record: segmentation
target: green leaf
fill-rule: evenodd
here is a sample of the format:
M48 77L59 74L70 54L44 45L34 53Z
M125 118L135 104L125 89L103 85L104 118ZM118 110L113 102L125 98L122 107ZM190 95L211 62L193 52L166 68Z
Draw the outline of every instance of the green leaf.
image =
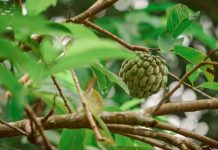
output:
M206 55L199 51L193 48L182 46L177 45L177 46L174 47L174 54L175 52L178 56L179 55L187 60L191 63L195 65L197 65L204 60L205 57L206 59ZM200 67L201 70L206 77L209 82L214 80L214 74L210 72L213 72L214 70L214 69L213 65L202 65L204 66ZM210 61L210 59L207 60Z
M58 43L58 41L55 41L55 44L54 41L53 43L54 39L51 39L44 37L40 44L40 49L39 47L41 57L43 61L47 64L50 64L51 63L61 54L62 50L61 43ZM57 43L59 44L56 44Z
M167 31L163 31L158 37L158 43L159 47L162 51L166 52L173 49L174 47L174 46L182 44L183 40L183 38L173 38L169 32Z
M109 88L110 88L106 75L104 74L100 71L94 67L92 65L92 69L94 73L97 78L98 88L101 93L101 95L104 96L102 97L107 96Z
M0 21L3 22L3 25L0 25L0 31L1 29L5 30L6 27L11 27L12 29L15 33L15 39L17 39L22 41L26 40L25 41L33 34L48 35L63 35L63 34L67 35L71 35L71 31L66 27L63 25L59 23L52 22L45 19L41 16L23 16L15 14L16 15L10 16L0 16Z
M168 123L168 117L166 116L157 116L153 118L156 120L162 122Z
M84 147L85 147L84 150L88 150L88 147L87 149L88 145L92 146L90 145L94 146L92 147L97 146L95 135L92 129L85 129L85 133L86 131L85 136L85 137L83 141Z
M10 111L9 109L10 114L13 119L21 119L22 114L24 106L27 102L26 98L25 97L24 88L22 84L18 82L18 79L13 76L13 74L5 69L0 65L0 76L1 74L0 81L0 85L4 87L11 92L12 96L10 99L9 103L10 107Z
M131 138L121 135L117 134L116 134L115 134L114 138L115 136L115 141L118 146L128 146L126 145L130 146L133 146L133 142Z
M59 150L76 150L74 149L82 150L83 148L83 142L85 138L85 132L86 134L85 129L63 129L63 132L62 130L59 146Z
M105 107L104 110L104 111L108 112L112 112L116 111L117 112L121 112L122 111L119 106L107 106L109 107Z
M54 145L58 145L60 140L60 133L58 131L54 130L46 130L44 133L47 138L48 138L49 142L53 144Z
M99 124L100 128L102 128L102 131L101 131L103 135L103 137L107 138L105 140L105 141L107 144L114 145L114 140L110 132L110 131L107 126L104 122L98 115L95 114L93 115L98 124Z
M68 47L68 54L58 59L51 67L52 72L58 72L63 71L67 69L73 68L77 68L86 65L94 64L95 62L99 60L114 59L128 58L133 56L134 55L130 52L125 51L125 50L115 43L111 41L105 40L101 40L85 39L82 40L79 40L72 44L72 46Z
M121 79L121 78L116 75L102 66L100 63L96 63L92 65L93 67L105 75L113 82L120 86L127 94L129 93L128 89L126 85Z
M187 29L186 33L187 32L189 34L193 35L196 39L200 40L203 44L207 46L211 49L214 49L218 47L218 42L216 38L212 35L210 33L206 32L205 31L200 24L194 23Z
M30 55L29 55L26 53L22 52L22 50L16 47L12 42L4 40L0 40L0 58L3 58L8 59L14 63L18 68L19 69L23 71L23 75L25 73L29 73L30 77L34 80L37 80L41 78L47 74L49 73L46 70L44 65L43 64L39 64L35 58Z
M144 103L144 99L131 99L133 100L129 100L120 106L120 109L124 111L131 109L131 108L136 106L142 103L143 101Z
M199 74L198 70L194 71L188 78L189 80L192 84L193 85L197 78L198 78ZM191 64L188 64L186 67L186 72L188 72L192 70L195 66Z
M174 6L173 5L171 2L167 2L167 1L163 3L149 3L149 5L145 8L144 9L145 11L150 12L158 12L156 11L161 12L159 11L164 11L170 7Z
M188 7L182 4L178 4L171 8L171 9L168 16L167 25L167 29L171 34L173 38L175 38L179 35L195 20L196 20L200 13L198 12L194 13L191 15L190 15Z
M190 62L194 64L197 64L201 62L206 56L206 55L201 52L200 51L190 47L180 46L175 46L174 51L176 54L181 56Z
M94 33L88 28L83 25L79 24L67 23L62 24L69 29L72 34L73 37L76 38L80 39L84 38L97 39L98 39L97 35Z
M45 11L48 7L53 6L55 6L57 2L57 0L36 0L38 1L34 0L28 0L26 1L27 13L29 15L36 15L42 12L43 11Z
M205 88L213 90L218 90L218 83L216 82L206 82L202 83L199 87Z

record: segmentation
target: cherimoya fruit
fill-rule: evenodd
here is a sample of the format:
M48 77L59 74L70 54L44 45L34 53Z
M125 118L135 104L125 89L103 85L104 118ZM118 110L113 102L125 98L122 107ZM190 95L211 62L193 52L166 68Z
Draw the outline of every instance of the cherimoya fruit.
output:
M166 61L160 57L158 56L154 56L144 52L136 52L136 57L134 58L128 59L123 61L119 74L119 75L127 85L129 90L130 96L138 98L144 98L158 92L162 86L163 87L167 82L168 78L168 69L166 65Z

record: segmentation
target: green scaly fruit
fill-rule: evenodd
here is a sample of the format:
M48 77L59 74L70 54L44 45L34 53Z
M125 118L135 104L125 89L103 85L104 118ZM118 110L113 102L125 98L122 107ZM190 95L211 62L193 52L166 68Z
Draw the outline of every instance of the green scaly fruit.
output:
M157 93L160 89L162 87L166 85L168 78L168 69L166 65L166 61L158 56L151 55L147 53L143 52L136 52L136 56L137 57L126 60L123 61L119 74L120 78L121 77L128 87L130 96L138 98L145 98L153 94Z

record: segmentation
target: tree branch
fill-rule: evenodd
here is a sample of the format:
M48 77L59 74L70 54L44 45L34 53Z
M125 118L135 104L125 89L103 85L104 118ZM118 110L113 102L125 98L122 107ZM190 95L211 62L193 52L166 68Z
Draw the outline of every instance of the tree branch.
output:
M184 112L190 112L202 110L209 109L217 109L218 107L218 99L201 99L203 100L190 101L184 102L168 103L161 105L159 109L155 112L155 115L160 116L158 115L163 115L175 113ZM151 107L145 108L144 110L144 114L153 112L156 107L157 106L153 106Z
M178 138L171 135L167 134L163 132L157 132L147 129L140 127L133 127L129 125L125 125L109 124L108 126L111 131L114 132L121 133L119 132L124 132L129 131L127 132L134 135L138 135L151 138L154 139L160 140L170 144L181 149L182 150L188 150L188 148L186 144Z
M15 126L11 125L8 123L2 120L0 120L0 123L15 130L21 134L22 135L23 135L27 136L28 134L23 130L22 130L19 128Z
M78 92L78 94L80 98L81 101L86 113L86 115L90 125L92 128L95 134L96 138L96 140L103 140L103 138L99 130L98 131L98 127L93 117L93 116L88 107L88 105L87 101L82 92L78 79L74 71L73 70L71 71L72 77L73 79Z
M180 128L176 126L165 123L160 122L153 119L145 116L143 112L123 112L121 113L103 113L102 118L107 124L118 124L137 125L141 125L146 127L157 128L164 130L168 130L182 135L186 137L189 137L195 139L211 146L217 147L218 149L218 142L205 136L200 135L192 131L190 131L186 129Z
M80 14L72 18L69 18L71 19L66 21L69 22L80 23L89 18L92 17L99 12L109 7L118 0L104 0L104 1L100 3L97 1L87 10Z
M30 106L27 105L25 108L25 110L31 122L33 122L37 131L39 132L39 136L40 135L42 139L42 143L41 140L36 140L34 139L32 140L39 141L37 144L39 144L39 145L42 149L49 150L55 150L55 149L50 143L46 137L43 132L44 128L43 130L43 126L40 119L40 122ZM37 132L35 131L33 131L33 127L31 132ZM29 136L29 138L33 138L31 137Z
M160 122L153 119L144 115L144 112L104 112L100 114L101 119L107 124L116 124L133 125L137 125L147 127L156 128L164 130L168 130L182 135L186 137L192 138L210 146L218 148L218 142L205 136L200 135L192 131L190 131L186 129L180 128L176 126L165 123ZM44 122L42 124L45 130L61 128L91 128L91 127L85 113L81 112L79 113L63 115L57 115L51 116ZM21 133L9 127L2 125L0 125L0 138L21 135ZM27 120L23 120L19 121L10 123L11 126L15 126L20 129L25 130L27 125L29 121ZM38 118L41 119L43 118Z
M161 148L165 150L174 150L171 148L166 144L157 140L149 138L146 138L142 136L131 134L124 132L119 132L118 134L122 135L135 139L151 145L154 146Z

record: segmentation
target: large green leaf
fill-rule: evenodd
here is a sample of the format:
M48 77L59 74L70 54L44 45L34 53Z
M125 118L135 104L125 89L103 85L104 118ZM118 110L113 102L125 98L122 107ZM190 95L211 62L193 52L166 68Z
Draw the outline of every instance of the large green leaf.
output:
M194 64L197 64L201 62L206 56L206 55L201 52L200 51L190 47L180 46L175 46L174 51L177 54L181 56L190 62Z
M49 74L48 73L43 64L38 63L36 59L27 53L23 52L18 48L12 42L4 40L0 40L0 58L8 59L12 61L18 68L19 69L23 71L23 75L25 73L29 73L30 77L33 79L39 79L45 75L45 74Z
M173 38L175 38L179 35L199 16L199 12L193 13L191 16L188 7L182 4L178 4L171 8L171 9L168 16L167 25L167 29L171 34Z
M103 67L100 63L96 63L92 65L93 67L105 75L113 82L120 86L126 93L129 93L128 89L126 85L121 79L121 78L116 75L107 69Z
M203 61L206 57L206 55L199 51L193 48L183 46L179 46L179 45L174 47L174 53L175 53L181 56L187 60L191 63L195 65L196 65ZM214 77L214 74L212 73L210 73L214 71L214 69L213 65L205 65L199 68L201 69L201 70L206 77L208 81L213 81ZM207 60L210 61L210 59Z
M59 145L59 150L80 150L84 149L83 146L83 142L85 138L86 134L85 129L64 129L61 134L61 137Z
M0 21L3 22L0 26L0 30L5 30L7 26L8 27L11 27L12 29L15 33L15 39L18 39L22 41L26 40L28 38L33 34L48 35L61 35L65 34L66 35L70 35L71 31L66 27L63 25L59 23L52 22L45 19L41 16L23 16L16 14L12 16L0 16Z
M171 34L167 31L163 31L158 37L158 43L159 47L162 51L166 52L173 49L174 47L174 46L182 44L183 40L183 38L173 38Z
M27 13L30 15L36 15L42 12L43 11L45 11L48 7L53 6L55 6L57 2L57 0L28 0L26 1Z
M6 90L10 91L11 93L12 94L9 102L10 106L10 111L9 109L10 114L13 119L21 119L22 114L24 106L27 102L25 97L24 88L22 84L18 82L18 79L13 76L13 74L5 69L0 65L0 86L2 86L6 88Z
M206 82L202 83L199 87L205 88L213 90L218 90L218 83L216 82Z
M133 56L134 55L130 52L126 51L121 47L112 41L104 40L82 39L84 40L79 40L74 42L72 45L67 48L68 49L68 53L64 56L58 59L51 67L52 72L58 72L63 71L67 69L73 68L77 68L86 65L94 64L96 61L100 60L115 59L128 58Z

